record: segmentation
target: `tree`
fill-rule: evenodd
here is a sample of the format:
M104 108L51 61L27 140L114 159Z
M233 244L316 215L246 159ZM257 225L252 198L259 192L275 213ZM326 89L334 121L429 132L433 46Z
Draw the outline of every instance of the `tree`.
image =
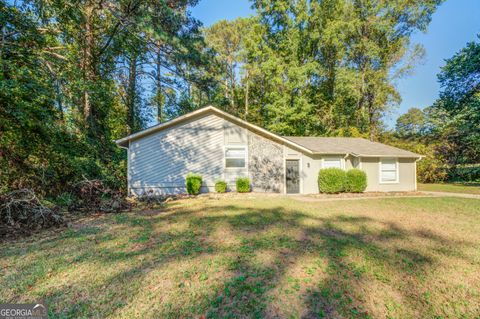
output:
M155 95L160 119L164 119L166 101L172 101L171 108L197 107L203 96L209 94L210 80L205 71L210 65L210 54L204 43L198 21L189 15L188 8L196 4L196 0L161 0L81 1L74 4L70 1L0 1L0 106L0 164L8 169L0 174L0 191L23 187L31 187L47 196L54 196L68 190L75 183L88 177L111 181L112 187L121 188L124 180L125 154L114 145L114 139L136 131L155 121L152 117L150 98ZM191 94L188 99L182 100L187 89ZM165 72L156 74L159 65ZM184 101L192 104L185 106Z
M262 102L268 113L268 128L282 134L307 135L335 135L352 127L357 127L361 134L369 132L371 139L375 138L383 115L388 108L401 101L393 83L394 78L407 74L422 51L420 47L410 45L410 35L417 30L424 31L441 0L416 1L381 1L365 0L351 1L339 0L295 1L281 0L277 1L257 0L253 3L257 10L264 31L253 55L255 63L265 78L262 94Z
M418 108L410 108L407 112L399 117L396 122L396 130L399 135L403 137L407 137L418 136L424 132L425 132L426 121L426 117L422 110Z
M440 99L432 106L442 118L441 134L444 142L441 151L448 159L451 164L461 164L476 163L480 162L480 42L470 42L450 59L446 60L446 64L442 68L438 78L441 86Z
M246 39L254 26L256 22L254 18L239 18L232 21L222 20L214 24L205 30L205 36L207 44L213 49L219 67L215 76L217 82L222 84L223 97L228 105L219 101L221 106L231 113L237 115L245 117L248 113L250 81L251 66L248 63L246 53Z

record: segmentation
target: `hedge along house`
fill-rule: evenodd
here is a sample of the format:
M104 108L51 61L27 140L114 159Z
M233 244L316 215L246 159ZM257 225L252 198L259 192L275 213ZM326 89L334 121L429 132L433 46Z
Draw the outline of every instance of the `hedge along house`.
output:
M317 179L320 168L337 167L344 169L358 168L366 172L368 185L366 191L416 191L416 162L421 156L411 152L360 138L320 137L284 137L272 133L213 107L208 106L172 120L149 128L116 141L117 145L128 150L128 186L129 194L140 196L148 194L159 195L185 193L185 177L190 172L201 174L203 178L202 192L214 191L215 180L224 179L231 190L235 190L235 180L239 177L250 177L252 190L258 192L295 193L307 194L318 193Z

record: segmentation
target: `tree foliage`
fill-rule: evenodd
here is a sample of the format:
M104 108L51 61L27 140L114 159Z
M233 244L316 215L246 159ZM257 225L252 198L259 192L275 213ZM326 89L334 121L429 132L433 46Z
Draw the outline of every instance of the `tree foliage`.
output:
M79 2L26 0L13 2L1 0L0 5L0 27L2 36L0 42L0 162L2 169L0 180L0 191L29 187L47 196L57 196L80 180L98 178L113 184L116 188L125 186L125 153L114 145L113 140L141 129L153 122L152 115L158 114L159 121L165 120L169 101L174 106L195 85L201 89L202 94L207 94L211 87L206 71L209 67L209 54L199 29L200 23L189 15L188 7L196 4L196 0L159 0L83 1Z
M420 181L435 182L442 181L448 178L457 180L461 180L465 176L475 175L475 166L470 165L480 163L480 44L476 42L470 42L445 63L438 75L438 79L441 87L440 98L422 111L415 108L410 109L407 113L400 116L397 121L395 137L384 135L384 140L427 156L418 165ZM461 171L471 171L474 173L456 173Z
M395 79L408 73L423 52L421 47L410 43L410 35L417 30L424 31L441 0L408 1L338 0L256 0L251 3L258 13L252 17L220 22L204 29L189 13L189 8L197 4L197 0L46 1L34 0L12 1L0 0L0 165L0 192L29 186L45 196L58 196L84 179L100 179L117 189L125 186L125 153L114 145L113 140L158 122L163 122L208 104L214 104L233 114L280 134L301 135L378 136L383 114L401 99L393 84ZM463 54L472 60L464 69L462 57L453 59L443 71L445 93L434 112L438 117L455 114L455 123L447 127L459 134L473 131L472 123L465 120L475 109L475 44ZM469 140L461 156L472 158L474 143ZM462 136L448 146L464 143ZM428 122L426 128L437 127Z
M421 109L417 108L410 108L406 113L398 117L396 124L396 131L400 136L407 137L418 136L422 134L426 129L426 116Z
M407 74L423 51L421 47L410 43L410 35L417 30L425 30L432 14L441 1L361 1L327 0L320 1L256 0L253 4L259 15L248 19L240 19L230 22L222 21L206 30L207 40L227 67L222 69L221 79L226 83L222 89L232 113L242 114L249 120L281 134L292 135L341 135L354 129L361 135L369 135L372 139L376 137L382 117L389 108L400 101L400 97L394 86L394 79ZM242 76L234 74L236 69Z
M438 77L442 90L439 98L432 107L436 112L437 117L440 117L439 123L441 123L441 134L444 144L442 151L450 164L471 164L480 162L480 44L478 41L469 43L451 58L447 60Z

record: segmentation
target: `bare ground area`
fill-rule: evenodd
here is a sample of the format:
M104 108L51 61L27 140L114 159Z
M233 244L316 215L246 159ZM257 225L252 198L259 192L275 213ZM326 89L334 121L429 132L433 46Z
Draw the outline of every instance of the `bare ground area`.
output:
M148 210L94 216L77 221L67 229L43 232L33 237L0 244L0 302L30 302L46 299L51 317L59 318L231 318L478 318L480 311L480 199L437 197L400 197L368 199L358 201L300 202L291 197L248 195L243 196L207 196L170 202L166 205Z

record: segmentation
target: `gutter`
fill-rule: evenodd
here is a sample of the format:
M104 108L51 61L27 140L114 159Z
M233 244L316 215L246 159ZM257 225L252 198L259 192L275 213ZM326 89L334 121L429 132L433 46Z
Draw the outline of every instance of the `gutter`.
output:
M397 155L393 154L383 155L372 155L356 154L352 153L350 154L356 157L371 157L369 158L381 157L385 158L386 157L405 158L415 158L420 159L425 157L425 156L417 154L411 155Z

